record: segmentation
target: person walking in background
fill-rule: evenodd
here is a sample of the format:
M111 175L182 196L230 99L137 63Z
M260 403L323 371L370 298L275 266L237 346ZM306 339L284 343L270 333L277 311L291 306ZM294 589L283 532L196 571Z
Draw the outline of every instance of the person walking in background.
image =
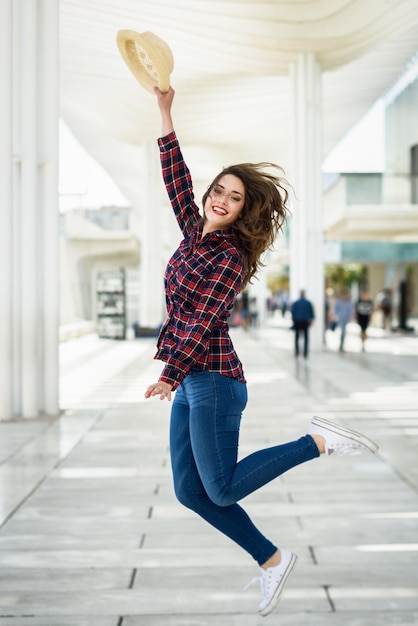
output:
M380 307L382 312L383 320L383 330L390 330L391 328L392 313L393 305L393 301L392 290L389 288L385 288L382 299L381 298Z
M354 313L354 306L350 298L348 289L343 289L339 298L337 299L335 307L335 313L337 321L337 324L340 328L340 343L339 350L344 352L344 347L346 332L346 328L348 323L353 319Z
M255 329L258 325L259 320L258 319L258 306L256 297L251 297L249 301L249 326Z
M371 318L374 308L373 301L369 297L368 290L362 289L360 293L360 297L356 304L355 311L357 322L359 324L361 333L362 351L365 352L365 344L367 337L367 329L370 323Z
M238 296L260 267L262 255L273 243L284 224L287 211L287 194L284 180L266 163L232 165L222 170L207 187L202 199L203 215L195 201L191 176L184 160L174 128L171 113L174 89L164 93L155 87L162 123L162 135L159 139L162 173L173 210L184 237L166 266L165 283L167 318L160 331L155 358L165 362L158 380L147 386L144 397L170 400L175 390L170 419L170 455L175 493L179 501L239 545L259 564L262 596L258 611L264 617L273 611L298 558L290 550L280 549L261 533L238 502L290 469L324 454L337 456L377 451L377 445L365 436L318 417L313 417L305 435L292 442L273 445L238 459L239 432L243 412L247 402L247 387L242 365L231 341L228 320Z
M300 335L303 334L303 343L304 341L303 350L304 358L308 358L309 348L309 328L315 318L313 305L305 296L305 291L301 290L299 299L294 302L291 307L291 312L293 323L293 327L295 334L295 340L294 349L295 357L299 357L299 343Z
M289 297L287 292L283 291L281 295L281 309L282 317L285 318L289 303Z
M333 331L335 331L336 325L336 318L335 311L336 299L333 287L329 287L326 291L325 306L325 311L326 329Z

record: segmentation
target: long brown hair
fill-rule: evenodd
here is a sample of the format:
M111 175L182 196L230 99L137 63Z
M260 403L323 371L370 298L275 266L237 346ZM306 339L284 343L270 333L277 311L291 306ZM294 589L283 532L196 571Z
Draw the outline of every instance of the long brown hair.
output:
M255 164L247 163L232 165L223 169L212 182L203 196L202 201L204 206L209 195L214 186L218 183L221 177L227 174L234 175L242 181L245 189L245 198L243 208L238 218L230 227L234 233L245 262L246 272L243 288L248 284L263 264L260 259L263 253L268 249L272 247L279 232L283 230L289 210L287 206L289 195L287 189L289 185L285 178L275 173L266 171L273 168L283 173L283 169L274 164L265 162Z

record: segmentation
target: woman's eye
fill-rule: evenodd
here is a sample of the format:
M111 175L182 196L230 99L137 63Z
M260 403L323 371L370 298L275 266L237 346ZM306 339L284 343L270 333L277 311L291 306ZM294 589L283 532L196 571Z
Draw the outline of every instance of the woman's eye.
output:
M241 196L226 195L227 202L228 201L238 202L241 200ZM213 187L212 192L215 195L222 195L225 193L223 189L219 187Z

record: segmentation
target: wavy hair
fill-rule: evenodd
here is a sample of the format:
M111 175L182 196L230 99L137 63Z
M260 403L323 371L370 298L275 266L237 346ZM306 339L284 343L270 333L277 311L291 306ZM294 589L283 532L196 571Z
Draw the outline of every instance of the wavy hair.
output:
M289 184L285 178L278 174L266 170L277 170L283 174L282 168L274 164L265 162L255 164L247 163L232 165L225 168L216 176L204 194L202 200L204 206L211 191L223 176L229 174L234 175L242 181L245 191L244 206L236 221L230 226L237 240L239 248L244 258L246 273L242 289L244 289L260 268L265 265L261 260L261 256L267 249L271 249L279 232L283 231L289 211L287 204L289 196L287 188Z

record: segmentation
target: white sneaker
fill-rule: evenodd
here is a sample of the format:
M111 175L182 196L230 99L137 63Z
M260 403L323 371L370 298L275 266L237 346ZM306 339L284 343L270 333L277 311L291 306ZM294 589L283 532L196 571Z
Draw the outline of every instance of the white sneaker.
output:
M258 610L262 616L268 616L274 609L279 601L285 584L289 576L292 572L296 564L297 559L296 555L286 550L281 550L281 562L277 566L266 569L260 568L261 576L252 579L248 585L243 589L245 590L255 582L259 582L262 594L262 598Z
M323 436L325 440L325 454L330 455L344 456L347 455L357 455L366 452L374 453L378 450L378 446L375 442L363 435L355 431L343 427L319 417L313 417L309 431L309 434L317 434Z

